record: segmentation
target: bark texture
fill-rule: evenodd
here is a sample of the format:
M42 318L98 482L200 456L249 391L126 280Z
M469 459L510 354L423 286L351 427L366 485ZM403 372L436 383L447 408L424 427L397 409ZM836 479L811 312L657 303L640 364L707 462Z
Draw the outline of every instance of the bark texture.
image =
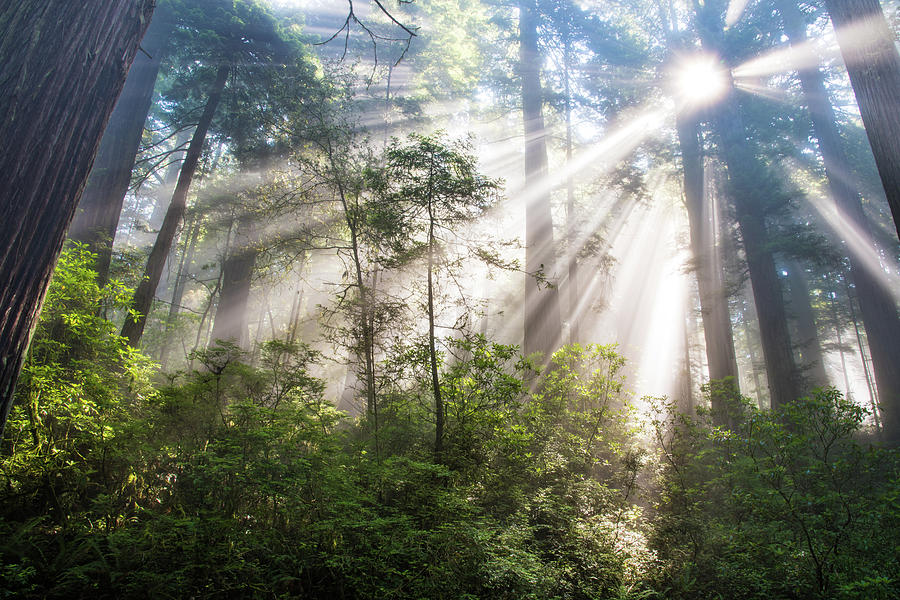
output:
M136 347L141 339L152 302L164 268L165 262L184 216L189 189L201 155L206 136L221 99L230 70L230 66L222 65L218 70L204 109L193 135L180 172L178 182L166 215L147 262L142 279L135 292L132 309L138 313L136 317L129 316L124 323L121 335L127 338L130 345Z
M153 0L22 0L0 4L0 138L7 146L0 156L0 333L0 434L12 404L14 388L49 280L96 153L104 129L123 86L154 7Z
M137 54L122 91L102 138L97 155L74 219L68 233L69 239L84 243L97 255L96 267L100 285L105 284L108 280L113 244L125 196L130 184L132 171L141 140L145 121L150 108L164 48L171 29L171 21L158 11L141 44L144 51Z
M549 191L533 194L528 191L541 186L541 180L547 177L548 166L545 129L542 111L543 99L540 78L540 58L537 29L538 25L537 10L533 0L522 0L519 5L520 51L520 72L522 79L522 95L525 141L525 178L527 201L525 208L526 226L526 271L530 274L541 272L546 277L552 276L555 261L553 227ZM562 330L558 289L542 284L530 276L526 282L524 353L542 352L546 361L561 342Z
M893 35L884 16L879 0L826 0L825 5L831 17L843 59L847 69L878 170L895 223L895 227L900 235L900 146L897 142L900 137L900 59Z

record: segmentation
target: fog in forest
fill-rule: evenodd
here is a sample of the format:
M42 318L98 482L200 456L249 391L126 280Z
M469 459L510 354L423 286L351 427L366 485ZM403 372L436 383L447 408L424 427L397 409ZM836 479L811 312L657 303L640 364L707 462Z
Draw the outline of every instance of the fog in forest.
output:
M900 595L900 142L900 3L887 0L92 0L77 8L64 0L26 1L0 8L1 246L0 375L0 597L594 598L894 598Z

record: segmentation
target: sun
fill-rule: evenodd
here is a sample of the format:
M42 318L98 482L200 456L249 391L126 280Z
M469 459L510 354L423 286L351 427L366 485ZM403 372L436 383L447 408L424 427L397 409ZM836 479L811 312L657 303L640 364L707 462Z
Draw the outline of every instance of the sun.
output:
M692 105L710 104L723 96L728 89L729 77L728 71L722 67L718 59L711 55L696 55L681 61L673 71L672 80L674 92L678 99L687 104Z

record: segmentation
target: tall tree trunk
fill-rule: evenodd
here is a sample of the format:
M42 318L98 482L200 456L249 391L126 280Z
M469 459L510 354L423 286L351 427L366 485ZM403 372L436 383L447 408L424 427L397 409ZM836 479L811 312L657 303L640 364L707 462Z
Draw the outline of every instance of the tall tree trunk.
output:
M182 255L175 281L172 298L166 322L166 333L162 342L159 360L163 370L167 365L168 357L172 344L171 336L180 310L187 279L201 229L200 217L194 217L189 240Z
M898 233L900 236L900 146L897 142L900 138L900 94L900 55L896 49L894 37L886 21L879 0L824 0L833 23L843 59L856 97L860 112ZM900 432L894 440L900 442ZM893 423L900 424L900 417Z
M873 368L884 418L884 438L893 445L900 445L900 366L897 359L900 354L900 321L896 304L891 295L878 281L875 274L868 271L860 257L853 255L852 247L848 246L850 250L850 275L855 287L863 323L869 342ZM818 68L801 69L798 73L816 139L823 159L829 190L842 214L866 240L873 240L871 224L865 215L858 191L849 184L850 166L836 123L834 109L828 97L822 73ZM785 31L792 45L798 46L806 42L805 29L802 16L794 3L789 0L781 0L779 4ZM899 111L895 100L892 120L896 124ZM900 180L895 180L894 191L900 194ZM899 83L894 89L894 99L899 89Z
M797 333L795 347L799 352L799 365L804 374L803 379L802 391L808 391L812 388L828 386L829 382L825 369L820 340L814 312L810 300L810 296L805 272L799 262L795 260L790 260L787 265L790 294L790 307Z
M860 331L859 324L854 307L852 293L848 286L847 293L847 299L851 322L853 326L859 352L860 360L871 404L873 408L873 415L877 423L879 418L878 401L878 396L875 385L870 374L869 361L866 356L866 346L869 346L869 353L871 356L871 349L870 344L863 344L862 335Z
M361 244L358 234L360 227L358 211L352 209L358 208L358 203L351 207L348 194L340 180L336 181L346 226L350 234L350 249L359 302L359 342L362 346L361 358L364 371L366 400L366 412L373 429L377 456L379 456L378 418L375 373L374 291L377 273L366 273L364 269ZM339 167L329 145L328 153L331 166L337 173ZM367 279L373 284L367 284Z
M160 280L166 259L184 215L189 189L200 158L206 135L221 99L230 70L229 65L222 65L218 69L210 94L189 146L170 205L146 265L143 277L135 292L132 309L137 312L136 318L129 314L124 323L121 335L126 338L131 346L136 347L142 335L155 292Z
M178 176L183 163L185 150L181 150L190 140L191 132L188 128L177 133L175 143L175 148L169 158L177 154L179 158L172 158L164 177L161 186L155 191L156 201L148 223L150 229L157 232L162 225L172 194L177 183ZM214 158L210 171L215 171L216 160Z
M758 319L772 407L777 408L799 397L799 380L789 333L784 299L773 256L769 246L769 236L766 221L766 207L779 195L772 175L756 154L756 150L748 140L736 89L732 86L728 93L713 110L713 125L719 139L719 148L727 169L729 186L744 247ZM722 57L723 15L719 10L721 3L701 4L700 0L694 0L698 30L704 49L712 50Z
M143 52L137 54L118 101L103 135L97 156L68 234L69 239L87 244L90 250L97 254L96 266L99 284L104 285L108 280L113 244L125 196L129 187L135 159L140 146L144 125L152 103L153 93L163 55L172 27L170 16L159 11L148 28L141 45Z
M853 402L853 398L846 359L845 347L841 335L842 325L836 306L835 292L829 292L831 313L837 345L841 362L842 372L846 393L846 399Z
M566 179L566 224L568 309L569 343L574 344L581 341L581 321L582 307L579 288L578 255L580 248L577 223L574 175L569 169ZM571 166L573 154L572 98L571 83L571 56L572 48L569 18L567 13L563 45L563 69L565 104L565 146L567 167Z
M443 450L444 420L444 408L439 379L435 332L434 283L433 284L435 261L435 244L434 231L435 223L431 203L429 198L428 210L429 224L428 243L427 288L429 339L429 351L431 378L435 408L436 422L434 452L436 461L441 461Z
M542 112L543 98L540 79L540 56L537 31L538 24L537 9L533 0L521 0L519 4L520 58L525 145L525 180L528 200L525 207L526 270L529 274L542 273L544 277L552 278L555 261L550 191L535 194L530 191L540 187L548 172L547 161L546 134ZM561 342L561 319L557 287L548 287L530 276L526 283L524 349L526 354L542 352L546 361Z
M0 435L12 404L16 382L51 275L99 145L103 130L112 112L155 6L153 0L21 0L0 5L0 138L8 147L0 155L0 330Z
M728 179L745 252L758 319L772 407L777 408L799 397L798 374L793 355L781 283L778 278L775 261L769 246L769 236L765 219L764 205L775 195L771 176L748 144L738 103L732 90L731 96L725 100L716 112L715 126L720 139L720 147L728 174Z
M717 259L716 232L704 189L704 170L697 122L691 115L680 113L676 116L677 132L682 158L685 200L688 214L691 243L695 264L710 380L720 380L731 378L735 393L739 390L738 373L732 328L721 268L721 262Z
M248 308L252 279L259 251L255 225L252 214L245 214L240 217L230 251L223 265L222 287L211 336L212 341L218 340L235 342L242 350L249 350Z

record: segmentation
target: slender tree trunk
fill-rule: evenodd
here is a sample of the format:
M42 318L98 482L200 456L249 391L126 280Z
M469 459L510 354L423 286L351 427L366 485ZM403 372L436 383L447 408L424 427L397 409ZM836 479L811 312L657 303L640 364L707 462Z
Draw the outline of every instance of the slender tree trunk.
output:
M578 255L580 248L577 223L574 177L573 173L569 170L566 180L566 217L567 269L569 343L574 344L581 340L581 308L578 267ZM567 166L571 165L573 152L572 99L570 76L571 49L570 28L567 20L564 42L563 69L565 102L566 148L566 162Z
M192 224L192 229L188 243L182 256L176 278L168 316L166 322L166 334L163 340L160 356L160 363L165 370L172 343L170 337L175 328L176 321L178 316L188 275L201 229L200 220L197 216Z
M812 388L828 386L829 382L825 369L820 340L814 312L810 300L810 296L805 272L799 262L795 260L790 260L787 265L790 294L790 309L796 326L797 336L795 347L799 352L798 362L804 374L803 381L808 384L802 386L802 391L807 391Z
M693 323L693 319L690 311L685 311L683 319L683 366L682 375L680 378L680 395L678 403L679 408L684 414L693 415L694 411L693 385L690 335Z
M752 292L747 290L746 285L742 293L743 298L741 311L742 330L749 360L749 368L747 375L752 381L757 404L760 409L765 408L764 403L762 378L760 373L765 367L764 359L759 356L758 347L756 343L758 339L758 323L749 309Z
M158 11L141 44L142 51L137 54L121 94L104 133L92 170L68 234L69 239L87 244L90 250L97 254L96 268L99 282L103 286L108 280L113 244L125 196L130 185L132 170L141 141L144 125L151 106L154 88L161 62L172 28L172 22L168 15Z
M230 252L223 265L223 281L211 336L212 340L232 341L245 351L250 349L248 318L248 309L252 279L259 251L256 230L252 215L246 214L239 219Z
M213 306L216 302L217 297L221 288L222 280L222 272L220 271L217 281L211 292L202 315L195 338L195 342L189 354L193 355L200 347L204 332L204 328L209 321L209 316ZM208 342L210 336L208 335L209 327L206 327L207 334L206 338ZM193 358L190 359L191 368L193 368Z
M900 93L900 60L893 35L884 16L879 0L824 0L831 17L844 62L859 106L860 112L898 233L900 236L900 146L897 141L900 137ZM900 417L892 417L891 426L900 425ZM888 437L900 443L900 432Z
M218 70L206 104L189 146L169 208L148 260L142 279L135 292L132 309L137 312L137 318L129 315L126 320L121 333L133 348L137 346L143 333L147 318L155 292L160 280L166 259L184 215L189 189L200 158L206 135L221 99L230 70L230 66L222 65Z
M845 350L842 338L841 329L841 324L836 306L835 293L829 292L831 311L837 344L839 350L843 376L845 387L847 400L853 401L853 399L846 359Z
M435 250L434 227L434 219L430 202L428 208L429 225L428 244L428 264L427 283L429 334L429 352L431 376L435 406L436 423L434 452L436 460L440 461L443 451L444 419L444 409L439 380L435 333L435 321L433 272L435 264L434 255Z
M879 417L878 412L879 396L876 390L875 384L872 380L869 367L870 362L867 358L866 354L866 346L869 346L869 353L871 356L871 343L868 339L866 344L863 343L862 335L860 331L858 319L854 307L852 291L848 285L847 290L847 301L851 322L853 326L859 352L860 360L870 400L875 418L877 423Z
M166 171L162 184L155 193L156 201L148 223L151 230L158 231L161 227L165 217L172 194L177 183L179 173L184 160L184 150L178 150L190 141L191 133L189 129L181 130L176 136L175 149L170 156L180 155L179 158L173 158ZM216 158L210 170L215 171Z
M377 402L375 386L375 363L374 340L374 329L370 316L373 311L371 304L371 296L369 288L364 281L358 245L354 228L353 239L353 251L361 311L360 322L362 333L363 355L367 406L367 413L373 421L373 425L377 433Z
M102 133L124 84L139 43L150 20L155 2L151 0L21 0L0 5L0 138L7 147L0 155L0 314L0 435L12 404L15 385L51 275L97 151Z
M677 131L682 158L685 200L688 214L691 243L695 264L710 380L730 379L736 393L739 388L737 364L735 354L732 327L724 288L720 262L717 258L716 237L712 216L704 189L704 170L697 123L690 115L679 113L676 118Z
M376 456L379 455L376 387L375 376L375 351L374 312L370 287L366 283L360 251L358 212L351 210L349 199L342 183L338 179L336 183L338 190L344 217L351 239L350 249L359 300L360 310L359 314L360 340L362 347L362 356L364 369L367 416L370 420L373 428L376 448ZM329 145L328 150L329 160L333 169L337 171L338 167L332 151Z
M526 189L530 190L541 185L541 180L548 175L546 137L542 112L543 98L540 79L540 56L537 31L537 9L533 0L521 0L519 4L520 60L525 141L525 175ZM558 289L544 285L529 275L526 285L524 350L526 354L542 351L545 362L561 342L561 322ZM526 231L526 270L529 274L542 273L544 277L552 278L555 261L550 195L548 191L537 194L528 193L525 209Z
M895 302L889 291L880 284L875 274L868 271L860 257L854 255L850 246L850 273L859 303L863 323L869 342L875 379L884 414L884 431L886 440L893 445L900 445L900 363L897 359L900 354L900 320ZM817 67L798 71L805 100L824 164L829 190L842 214L867 241L873 240L872 229L863 209L858 191L851 186L849 161L836 125L834 109L828 97L822 73ZM794 3L789 0L780 0L779 9L790 44L798 46L805 43L806 39L802 16ZM898 107L896 101L899 85L894 90L892 123L897 124ZM894 192L900 195L900 178L894 184ZM894 212L895 223L898 215Z

